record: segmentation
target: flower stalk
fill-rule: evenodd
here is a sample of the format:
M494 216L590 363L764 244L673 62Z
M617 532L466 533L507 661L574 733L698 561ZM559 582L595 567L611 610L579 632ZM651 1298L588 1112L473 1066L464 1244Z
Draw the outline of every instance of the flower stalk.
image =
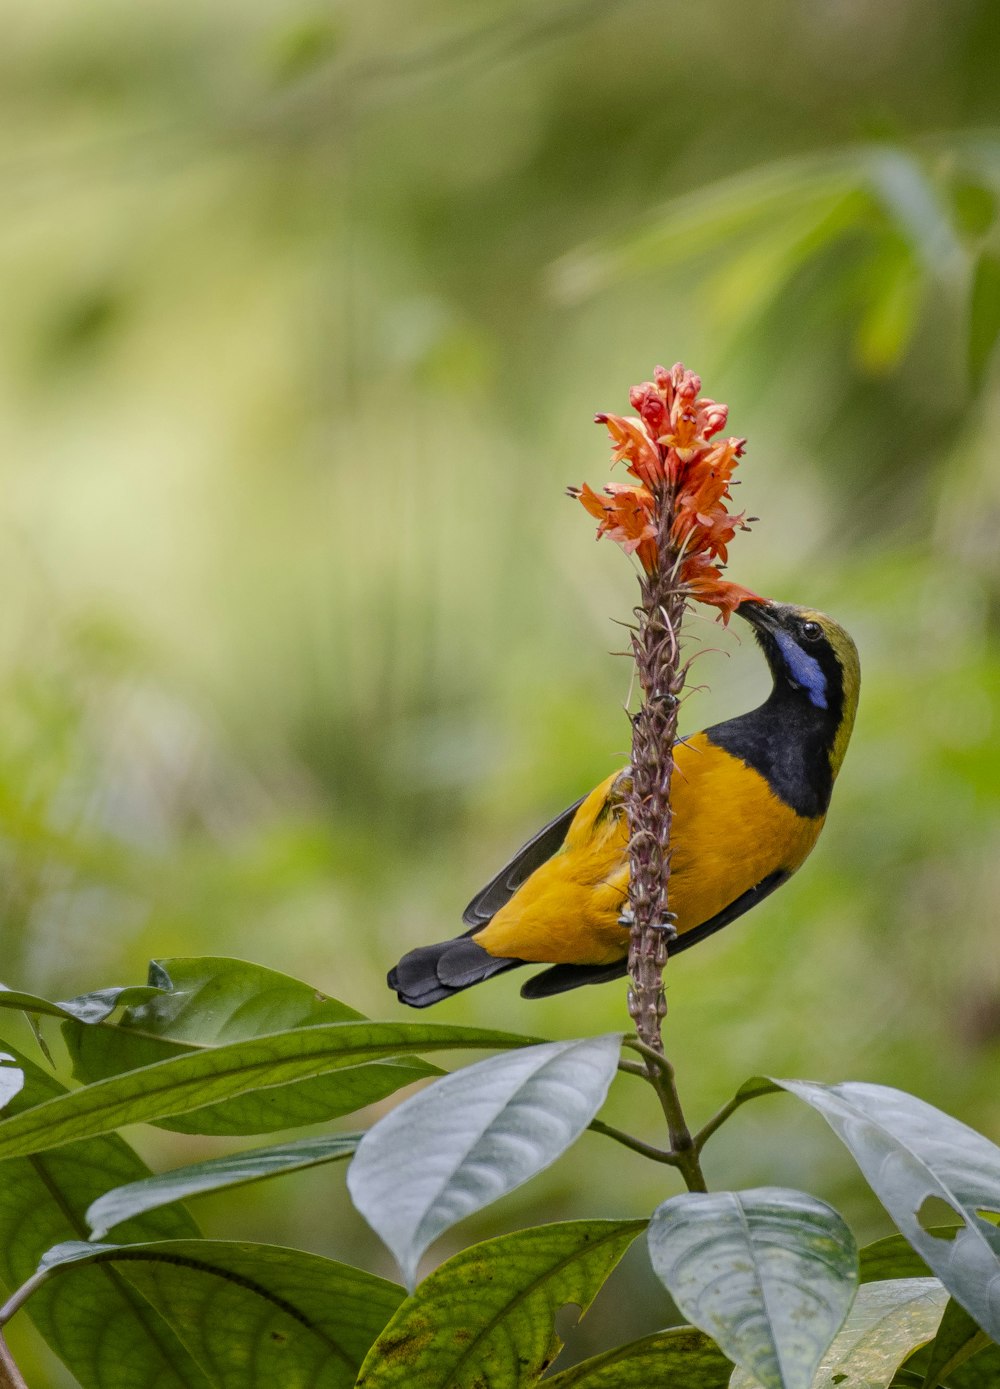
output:
M670 798L679 705L685 674L680 658L680 634L687 598L672 576L676 561L668 550L664 558L672 562L642 579L642 601L636 610L638 625L631 638L642 697L639 707L632 716L631 788L624 801L630 832L629 909L624 918L630 929L628 1009L641 1041L662 1055L662 1023L667 1008L662 979L675 929L668 904L672 815ZM670 505L666 501L661 514L668 519Z
M735 531L748 528L747 517L729 512L733 471L743 451L745 440L717 437L727 422L728 407L700 395L701 379L678 363L669 371L657 366L651 380L631 388L630 397L636 416L598 415L595 420L608 428L614 446L613 462L623 461L638 485L609 484L600 495L586 485L569 490L599 522L598 537L609 535L640 562L640 600L631 642L642 699L632 716L631 786L624 799L629 835L629 902L621 923L630 929L628 1006L643 1052L647 1075L659 1095L670 1132L671 1148L692 1189L704 1189L697 1153L683 1117L671 1068L663 1056L662 1028L667 1006L662 976L677 929L669 903L671 852L671 785L679 709L688 668L681 651L681 627L689 604L698 600L718 608L724 622L742 601L758 596L721 576Z

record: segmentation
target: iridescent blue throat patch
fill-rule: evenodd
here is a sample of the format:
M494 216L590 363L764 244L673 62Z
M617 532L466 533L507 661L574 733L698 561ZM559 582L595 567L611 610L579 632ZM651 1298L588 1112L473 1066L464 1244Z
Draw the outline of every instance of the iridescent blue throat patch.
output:
M819 708L824 709L828 708L827 697L827 681L819 662L802 649L788 633L779 630L774 634L785 662L788 672L794 683L806 691L812 703Z

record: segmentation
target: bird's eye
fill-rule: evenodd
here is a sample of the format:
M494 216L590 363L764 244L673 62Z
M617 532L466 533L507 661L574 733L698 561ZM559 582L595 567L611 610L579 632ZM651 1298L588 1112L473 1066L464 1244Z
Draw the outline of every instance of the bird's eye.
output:
M822 637L822 628L818 622L812 621L807 621L802 624L801 632L804 638L810 642L818 640Z

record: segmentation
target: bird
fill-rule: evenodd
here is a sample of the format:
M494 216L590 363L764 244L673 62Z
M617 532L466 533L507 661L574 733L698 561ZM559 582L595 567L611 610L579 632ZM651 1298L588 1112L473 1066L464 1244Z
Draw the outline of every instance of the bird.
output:
M734 611L750 624L774 679L771 693L759 707L675 742L671 800L673 815L668 901L673 920L671 955L699 942L739 918L790 878L816 845L854 725L860 689L860 662L855 644L843 627L819 611L771 600L744 600ZM462 917L469 930L455 938L410 950L388 974L387 982L402 1003L418 1008L432 1005L504 971L536 962L550 966L525 982L520 995L535 999L625 976L629 945L627 796L631 786L629 766L614 773L538 831L473 898Z

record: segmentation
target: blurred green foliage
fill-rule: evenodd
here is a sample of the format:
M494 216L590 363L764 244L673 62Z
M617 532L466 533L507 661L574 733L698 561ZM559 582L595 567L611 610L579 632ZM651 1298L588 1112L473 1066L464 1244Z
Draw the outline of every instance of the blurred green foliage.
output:
M732 575L763 592L829 609L857 635L865 673L859 723L821 846L800 877L746 920L671 967L669 1041L696 1121L752 1072L899 1083L997 1137L1000 1046L1000 638L997 330L1000 325L1000 11L988 0L790 0L529 4L145 4L50 2L18 11L0 55L0 293L0 583L0 978L47 995L142 979L149 955L231 953L287 970L379 1017L400 1015L381 978L403 950L456 929L465 900L525 836L623 760L629 665L611 657L635 594L627 563L561 495L564 484L606 478L606 441L589 422L661 360L692 364L750 442L739 503L763 519L738 545ZM846 1210L863 1242L889 1227L818 1124L775 1099L749 1109L712 1145L711 1182L806 1184ZM251 1212L233 1197L206 1202L208 1233L275 1239L389 1271L328 1169L270 1187ZM646 1213L666 1192L642 1167L588 1135L574 1156L501 1209L463 1225L453 1246L531 1220ZM608 986L529 1006L505 977L443 1006L440 1017L572 1037L622 1025L622 990ZM752 644L696 619L707 686L683 711L689 729L750 706L766 684ZM570 1339L577 1353L650 1329L666 1316L635 1254L616 1277L636 1285ZM157 1167L216 1153L217 1140L142 1133L140 1146Z

